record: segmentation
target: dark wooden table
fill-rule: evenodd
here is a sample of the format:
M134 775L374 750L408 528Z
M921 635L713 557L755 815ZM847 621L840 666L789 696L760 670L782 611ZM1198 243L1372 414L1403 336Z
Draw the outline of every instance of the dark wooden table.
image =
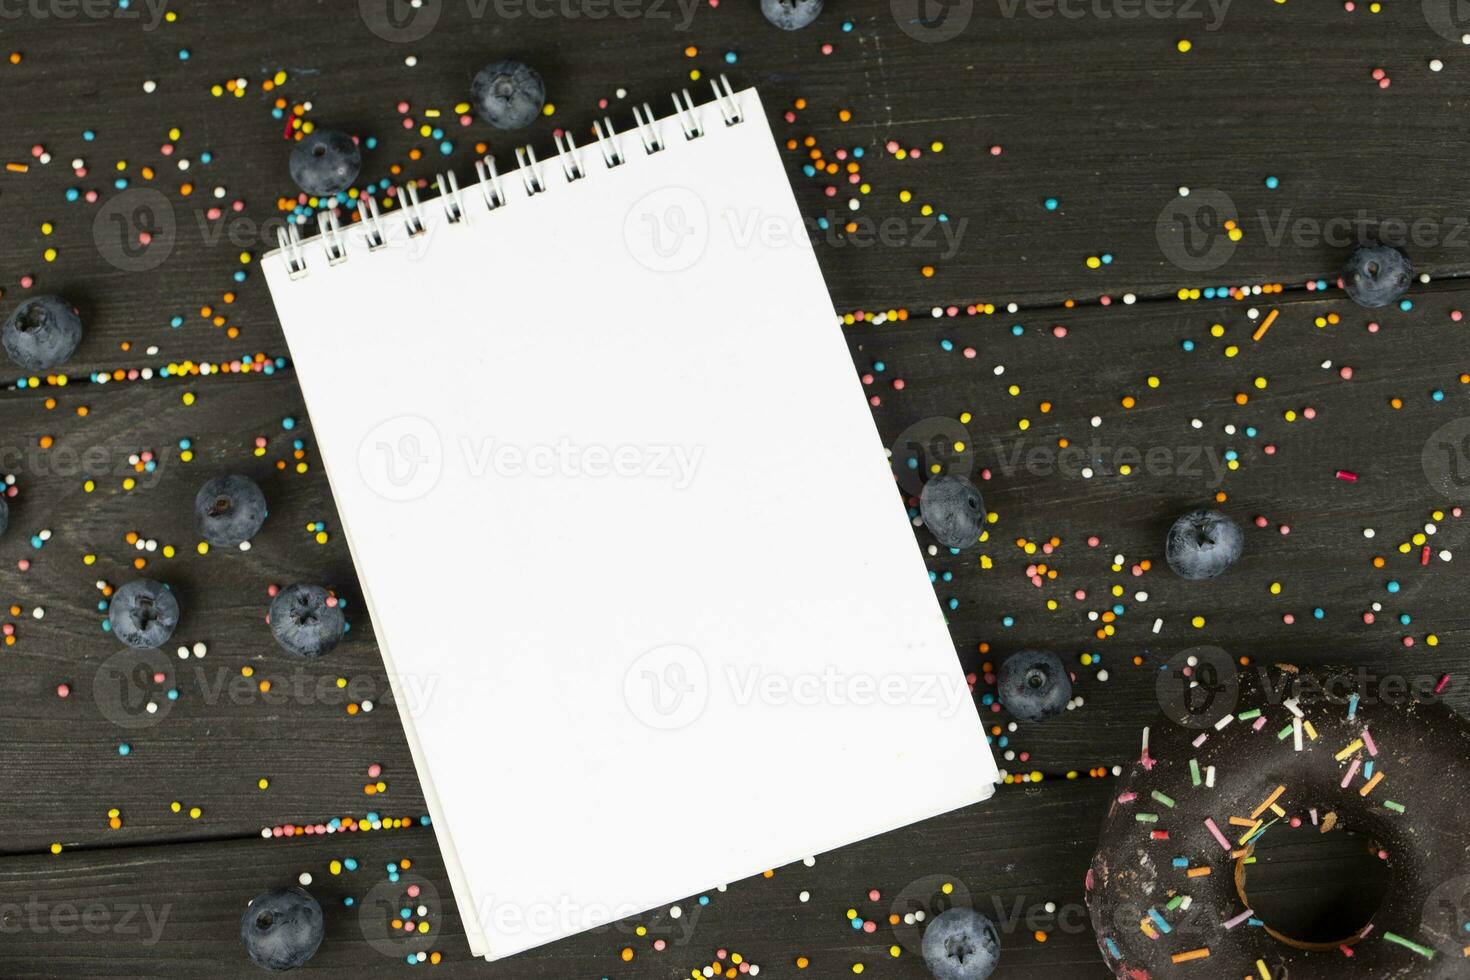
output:
M1156 716L1156 670L1179 650L1211 642L1242 658L1356 662L1377 671L1440 675L1462 660L1470 627L1460 564L1470 522L1441 512L1470 495L1467 394L1470 227L1462 190L1470 65L1450 3L1228 5L1028 2L838 3L797 34L770 29L749 0L479 3L427 0L416 10L377 2L195 2L108 4L37 0L0 9L1 101L0 158L29 166L0 172L0 315L31 293L62 292L82 307L89 331L63 386L8 386L0 395L0 467L20 488L0 551L0 607L16 638L0 658L0 976L249 976L236 931L250 897L308 874L329 915L313 975L396 976L417 950L441 953L440 976L679 979L736 952L767 976L852 976L924 978L913 927L887 925L890 911L967 899L997 919L1005 948L998 977L1105 977L1082 903L1082 882L1118 766L1137 756L1139 729ZM276 649L263 622L271 583L330 582L360 611L361 598L292 371L234 373L231 363L289 356L254 260L273 244L291 186L276 98L317 122L375 138L364 180L470 175L478 141L505 159L519 139L453 118L478 66L507 55L539 66L557 109L528 135L548 151L554 125L582 134L603 111L627 126L634 100L664 111L676 85L704 95L715 72L761 88L806 213L830 218L818 252L860 372L871 373L875 420L892 445L968 413L969 460L998 519L979 550L929 557L965 670L979 672L1021 647L1051 647L1075 667L1080 707L1044 724L1021 724L994 748L1011 779L991 802L717 891L495 966L470 959L365 613L329 661L302 667ZM141 571L172 583L187 609L178 639L205 655L163 653L179 699L147 715L131 661L101 628L99 581L118 585ZM1164 530L1180 511L1211 502L1249 525L1246 558L1218 583L1185 584L1162 565ZM246 471L265 486L272 516L249 553L199 555L190 502L205 478ZM1412 309L1363 312L1327 284L1358 237L1400 238L1431 282L1414 287ZM1308 919L1362 880L1352 852L1291 847L1266 860L1260 889ZM387 864L407 859L430 909L431 934L398 940L386 935ZM860 180L803 174L809 135L826 158L861 147ZM273 828L369 818L381 828L265 839ZM400 101L419 124L436 107L453 151L403 126ZM1429 523L1451 563L1399 550ZM711 795L704 773L686 777L708 806L790 804ZM788 559L823 575L821 548L793 540ZM369 766L381 765L387 792L365 796ZM872 935L852 930L848 910L881 923ZM1041 561L1058 574L1033 585L1027 567ZM1103 638L1099 618L1117 603L1124 610ZM157 467L137 473L129 458L147 451Z

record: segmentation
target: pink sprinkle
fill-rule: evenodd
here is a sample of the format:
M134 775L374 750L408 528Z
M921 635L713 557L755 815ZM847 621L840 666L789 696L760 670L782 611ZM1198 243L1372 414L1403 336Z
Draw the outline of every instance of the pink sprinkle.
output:
M1232 918L1227 920L1223 923L1224 928L1229 930L1234 928L1246 921L1254 915L1253 910L1248 909Z
M1267 527L1268 521L1264 516L1258 516L1254 518L1255 525L1259 528Z
M1002 151L1002 147L998 145L991 146L989 151L992 156L997 156L1001 155Z
M338 599L333 595L329 595L326 600L326 605L330 608L335 608L338 604Z
M966 347L963 351L964 358L973 359L978 355L976 349L972 347Z
M1230 844L1220 831L1218 827L1212 818L1206 818L1204 822L1206 827L1218 843L1228 852L1231 850Z
M871 920L864 921L863 931L868 934L875 932L877 927L876 923Z
M1372 72L1372 78L1375 80L1380 80L1386 77L1386 72L1381 68L1375 68Z
M1352 367L1348 366L1344 366L1339 369L1339 376L1344 380L1351 380L1354 372Z
M1266 723L1266 718L1263 716L1255 720L1252 726L1253 730L1258 732L1263 729Z
M1266 444L1263 448L1264 453L1268 455L1275 455L1277 448L1275 444Z
M1290 625L1294 624L1295 620L1294 615L1289 613L1283 615L1283 621L1286 625Z
M417 897L420 893L420 887L415 884L409 886L407 889L407 893L409 897Z
M1450 315L1453 322L1460 322L1463 318L1463 313L1459 310L1453 310Z
M1351 471L1343 470L1338 470L1335 475L1337 479L1347 482L1356 482L1358 478L1357 474ZM1351 369L1344 369L1349 371L1349 377Z
M370 765L367 771L368 778L376 778L380 776L382 771L381 765L375 763Z
M1370 625L1375 622L1375 615L1371 612L1365 612L1363 615L1363 622Z
M828 43L824 43L821 48L821 53L824 55L828 55L832 54L834 49L832 44Z
M663 951L666 947L665 940L661 939L657 939L654 944L654 949L657 951Z
M1350 768L1344 776L1340 784L1341 788L1348 787L1360 768L1361 760L1355 756L1352 761Z
M1120 794L1117 798L1117 802L1121 804L1125 804L1133 802L1137 798L1137 794L1131 791Z
M64 683L59 683L56 689L57 696L64 699L68 697L70 693L70 688L68 684Z
M1067 336L1068 332L1066 327L1061 325L1055 325L1052 330L1054 337L1060 338L1064 338Z
M1450 674L1444 674L1440 680L1435 690L1436 695L1437 694L1441 693L1447 684L1450 678Z
M1194 748L1199 748L1208 738L1208 733L1202 733L1193 740L1192 744Z
M1362 737L1371 757L1376 757L1378 753L1375 743L1368 729L1364 728Z
M1380 329L1380 325L1376 322L1369 322L1367 325L1368 332L1373 333L1377 333Z
M1284 536L1290 534L1291 529L1289 525L1283 524L1278 527L1279 533Z
M22 559L17 562L18 569L23 572L28 571L30 567L30 562L26 559Z

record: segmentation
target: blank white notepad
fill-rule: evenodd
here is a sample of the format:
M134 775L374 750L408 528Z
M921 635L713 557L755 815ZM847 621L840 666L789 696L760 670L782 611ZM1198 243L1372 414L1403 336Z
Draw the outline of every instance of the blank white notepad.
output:
M301 241L293 236L263 261L473 951L495 959L989 797L998 774L755 90L722 97L637 126L506 173Z

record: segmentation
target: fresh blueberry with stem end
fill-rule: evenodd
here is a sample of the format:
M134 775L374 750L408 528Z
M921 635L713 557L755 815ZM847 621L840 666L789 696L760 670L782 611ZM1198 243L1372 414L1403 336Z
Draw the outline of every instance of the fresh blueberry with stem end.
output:
M544 81L536 70L518 61L507 59L487 65L475 75L472 87L473 99L481 118L497 129L518 129L530 125L542 112L546 98Z
M966 478L954 475L943 475L931 479L923 486L920 497L920 511L924 524L942 545L952 548L962 548L974 544L983 530L986 512L980 491Z
M1380 241L1358 246L1351 256L1342 274L1343 287L1351 300L1365 308L1379 308L1397 301L1408 289L1413 277L1413 267L1406 253Z
M266 499L258 485L246 476L234 474L215 478L203 485L196 495L195 508L201 536L211 545L221 547L234 547L253 538L260 529L268 514Z
M317 129L294 144L289 163L292 179L306 194L317 197L326 197L347 191L360 174L362 160L359 147L349 135L339 131L327 129Z
M1180 517L1169 530L1166 543L1166 560L1175 573L1186 580L1206 580L1220 575L1238 560L1243 552L1244 540L1241 527L1224 514L1213 510L1200 509Z
M1069 673L1060 658L1052 652L1027 650L1014 654L1003 663L997 679L998 692L1002 704L1010 714L1022 720L1036 722L1044 721L1064 711L1072 695L1072 686Z
M992 974L998 964L1000 953L1000 942L995 924L990 918L972 908L959 906L947 910L932 920L924 931L921 947L924 960L935 980L984 980Z
M113 634L127 646L138 649L154 649L160 647L172 637L179 620L180 608L176 597L165 584L150 579L136 579L115 590L108 607L109 620Z
M323 911L318 901L301 887L295 885L266 891L254 898L242 916L240 929L242 942L251 960L258 966L271 971L282 971L300 967L318 951L324 932Z
M30 372L45 372L61 365L72 356L80 342L83 331L79 311L64 299L55 295L44 295L26 300L11 313L3 326L3 347L13 363Z
M292 654L308 658L319 657L331 651L340 641L345 630L345 620L340 604L333 600L327 590L317 585L295 584L279 591L270 605L269 622L273 635L282 648Z
M814 21L823 9L823 0L761 0L761 10L766 19L775 26L788 31L804 28Z

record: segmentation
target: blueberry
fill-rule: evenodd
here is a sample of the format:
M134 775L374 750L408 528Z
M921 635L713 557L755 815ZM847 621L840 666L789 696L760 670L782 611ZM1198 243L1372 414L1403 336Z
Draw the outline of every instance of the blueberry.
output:
M180 610L178 601L167 585L148 579L136 579L115 590L108 607L112 633L125 645L138 649L154 649L160 647L170 639L178 623Z
M544 81L535 69L515 60L503 60L487 65L475 75L472 87L473 100L482 119L498 129L518 129L530 125L541 114L546 98Z
M13 362L29 372L45 372L61 365L71 357L81 340L83 329L78 310L60 296L45 295L26 300L12 312L3 327L3 346Z
M339 130L317 129L293 145L289 165L292 178L306 194L317 197L326 197L347 191L359 175L362 163L360 149L351 137Z
M200 534L211 545L222 547L234 547L253 538L260 529L268 514L267 503L261 490L253 480L241 475L228 475L212 479L203 485L196 496L195 505Z
M1000 942L995 924L985 915L969 907L953 907L935 917L925 929L922 939L922 953L926 964L935 980L984 980L994 972L1000 957Z
M1240 526L1219 511L1200 509L1180 517L1169 530L1166 543L1166 560L1175 573L1186 580L1204 580L1218 576L1236 562L1242 554L1244 541Z
M1015 653L1005 661L1000 670L997 681L998 692L1002 704L1010 714L1022 720L1037 722L1046 720L1064 711L1072 695L1072 686L1069 673L1059 657L1052 652L1028 650Z
M974 544L981 533L985 522L985 506L979 490L966 478L953 475L944 475L929 480L921 490L920 509L924 524L942 545L952 548L962 548Z
M330 652L340 641L345 629L345 621L340 604L332 600L327 590L319 586L295 584L279 591L270 605L269 620L272 632L280 646L288 652L302 657L315 658Z
M240 928L241 940L252 961L258 966L271 971L283 971L302 966L316 953L323 939L324 927L322 908L316 899L302 888L293 886L266 891L253 899L242 916Z
M823 0L761 0L762 13L771 24L784 30L795 30L805 27L817 18L823 8Z
M1378 242L1360 246L1354 251L1342 273L1343 286L1350 299L1364 308L1380 308L1398 300L1407 290L1413 277L1413 267L1407 255L1397 248Z

